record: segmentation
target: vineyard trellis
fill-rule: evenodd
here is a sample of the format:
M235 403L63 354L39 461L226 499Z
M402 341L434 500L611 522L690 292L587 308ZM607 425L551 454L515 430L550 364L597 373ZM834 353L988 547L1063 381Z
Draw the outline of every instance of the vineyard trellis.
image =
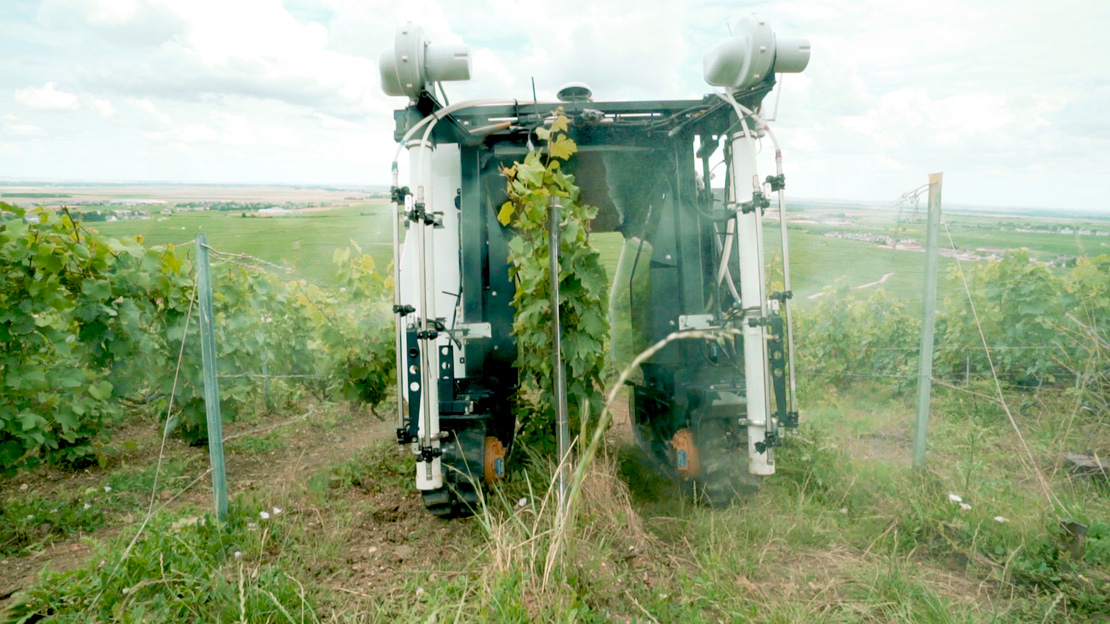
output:
M6 286L0 294L0 383L0 464L9 471L44 461L78 465L102 458L106 427L128 414L143 413L165 420L165 432L176 432L194 444L206 438L199 342L184 339L195 327L195 257L188 253L192 240L182 245L144 246L141 237L116 239L102 236L68 211L27 210L6 204L0 207L0 270ZM228 419L258 403L260 387L268 405L271 397L290 406L309 394L315 398L354 397L373 407L385 399L392 368L392 345L382 321L388 282L379 275L372 259L354 243L335 252L336 282L332 287L298 275L290 268L243 254L233 254L212 248L214 324L221 389L220 403Z
M1074 395L1076 410L1083 406L1101 422L1110 421L1110 342L1104 320L1110 318L1110 255L1078 258L1073 267L1055 268L1038 261L1025 249L1009 250L1002 258L963 265L946 220L939 223L947 235L946 253L954 258L949 282L960 287L947 294L937 318L934 370L928 379L944 388L1000 407L1001 415L1022 442L1019 423L1008 403L1007 394L1057 389ZM920 354L920 319L900 300L881 288L865 296L840 283L816 304L799 312L799 374L806 387L845 386L861 381L875 381L893 386L896 391L907 394L918 377L916 357ZM1061 507L1043 478L1037 480L1052 508ZM922 188L904 194L896 205L914 203ZM1029 449L1022 450L1031 473L1040 474Z

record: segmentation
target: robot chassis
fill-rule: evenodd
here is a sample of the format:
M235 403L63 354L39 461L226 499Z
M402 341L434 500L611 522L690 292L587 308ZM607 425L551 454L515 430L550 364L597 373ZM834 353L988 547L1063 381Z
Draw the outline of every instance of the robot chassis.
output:
M469 79L470 61L466 47L428 43L421 29L409 23L398 29L394 45L379 61L384 92L410 98L406 107L395 112L397 148L391 171L397 365L397 440L416 455L416 484L430 513L444 518L468 515L478 505L478 488L503 478L517 425L511 399L517 385L516 348L511 336L514 286L508 274L509 231L496 220L497 209L506 199L499 167L520 160L532 148L531 135L562 107L580 151L566 168L576 176L583 202L600 207L592 232L618 231L625 239L615 278L628 286L631 328L638 351L676 332L695 331L706 336L671 342L641 366L642 379L632 387L630 411L638 444L666 471L714 503L724 503L775 472L774 450L784 430L797 426L790 319L790 281L781 150L759 112L779 73L804 71L809 59L808 41L778 38L766 23L753 17L740 20L731 37L704 56L706 82L725 89L697 100L593 102L587 86L573 83L561 89L558 102L475 100L449 105L435 96L434 83ZM767 293L763 217L777 193L783 256L784 290ZM756 166L757 144L766 136L775 144L776 173L760 179ZM720 150L726 169L723 196L712 190L710 159ZM407 150L408 186L400 184L398 164L402 150Z

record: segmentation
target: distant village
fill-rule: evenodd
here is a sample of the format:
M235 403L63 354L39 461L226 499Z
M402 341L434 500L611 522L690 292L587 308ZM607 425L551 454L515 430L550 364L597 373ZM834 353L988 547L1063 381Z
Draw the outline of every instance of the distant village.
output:
M881 248L915 252L924 252L924 247L918 240L910 238L896 238L892 235L870 232L833 230L823 232L824 237L871 243ZM1044 234L1054 234L1110 237L1110 231L1056 224L1034 224L1021 227L1004 225L991 227L960 224L963 228L986 229ZM978 247L974 249L950 249L942 246L939 252L941 256L967 261L999 260L1006 256L1006 249L995 247ZM1054 258L1038 260L1045 265L1061 267L1074 265L1076 258L1072 256L1060 255ZM813 224L832 225L827 221L808 221ZM851 222L839 221L838 225L850 225Z

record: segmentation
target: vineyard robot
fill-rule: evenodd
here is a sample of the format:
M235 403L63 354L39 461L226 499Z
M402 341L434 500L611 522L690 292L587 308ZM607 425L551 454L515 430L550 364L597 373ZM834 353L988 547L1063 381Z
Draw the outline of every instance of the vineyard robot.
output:
M521 159L532 146L532 131L552 121L555 109L563 108L580 151L568 165L582 190L582 202L600 207L591 231L618 231L625 237L613 293L624 293L637 351L677 332L700 332L705 337L671 342L641 366L642 378L632 387L630 411L637 440L665 470L718 503L775 470L773 450L784 428L796 427L790 319L789 258L783 212L781 152L775 142L776 172L761 178L756 167L757 146L764 137L775 138L758 112L780 73L803 71L809 60L809 42L778 38L766 23L753 17L740 20L729 39L704 56L707 83L724 89L695 101L593 102L587 86L573 83L559 91L559 102L479 100L450 104L435 95L435 83L469 79L470 61L467 48L426 42L422 29L410 24L398 28L394 44L379 60L383 91L408 98L408 106L395 112L397 149L392 168L393 234L398 400L398 442L411 448L417 459L416 484L429 511L443 518L466 514L476 505L479 485L501 479L517 425L510 401L517 382L512 326L514 285L509 276L507 258L510 233L495 217L506 197L499 167ZM770 293L765 272L763 217L776 192L782 240L783 286ZM711 161L725 164L724 194L713 191ZM407 150L407 187L399 181L398 159Z

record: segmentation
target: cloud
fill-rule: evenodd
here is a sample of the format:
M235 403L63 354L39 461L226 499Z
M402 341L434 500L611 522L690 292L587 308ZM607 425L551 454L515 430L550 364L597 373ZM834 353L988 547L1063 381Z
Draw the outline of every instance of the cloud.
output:
M90 107L94 109L104 117L109 117L115 113L115 108L109 100L100 98L90 95L86 95L84 99Z
M5 115L2 134L11 137L38 137L47 135L45 130L38 126L28 123L23 123L16 117L12 115Z
M276 0L195 0L187 3L164 0L47 0L38 16L43 23L78 29L91 47L119 45L120 40L149 48L142 54L115 54L104 62L84 68L83 81L94 89L111 91L137 98L159 98L196 103L214 95L277 100L347 118L363 118L385 109L385 97L378 88L375 61L330 50L328 29L316 22L300 23Z
M813 44L812 62L804 74L786 76L766 106L777 109L776 132L783 144L793 196L883 199L917 185L926 171L946 170L946 196L969 202L1012 203L1097 201L1110 192L1110 124L1110 89L1101 58L1089 48L1110 25L1110 6L1068 1L1016 12L1004 4L938 0L927 5L876 0L800 0L796 3L645 0L566 0L558 4L519 0L390 0L25 0L0 12L0 62L0 108L10 104L20 117L0 119L0 170L56 175L210 179L386 182L392 150L393 111L407 102L380 93L376 60L392 44L396 26L412 19L433 42L466 43L472 48L472 80L444 85L453 103L476 96L531 99L534 76L539 99L552 99L559 86L570 80L589 82L598 100L699 98L711 89L702 81L702 54L728 36L730 25L755 10L782 36L808 36Z
M58 89L56 82L48 82L42 87L27 87L15 91L15 100L23 106L33 109L55 111L76 110L80 108L80 100L76 95Z
M148 99L144 98L129 98L128 103L135 109L152 119L156 120L162 124L167 125L171 124L171 120L168 115L160 111L156 105Z

